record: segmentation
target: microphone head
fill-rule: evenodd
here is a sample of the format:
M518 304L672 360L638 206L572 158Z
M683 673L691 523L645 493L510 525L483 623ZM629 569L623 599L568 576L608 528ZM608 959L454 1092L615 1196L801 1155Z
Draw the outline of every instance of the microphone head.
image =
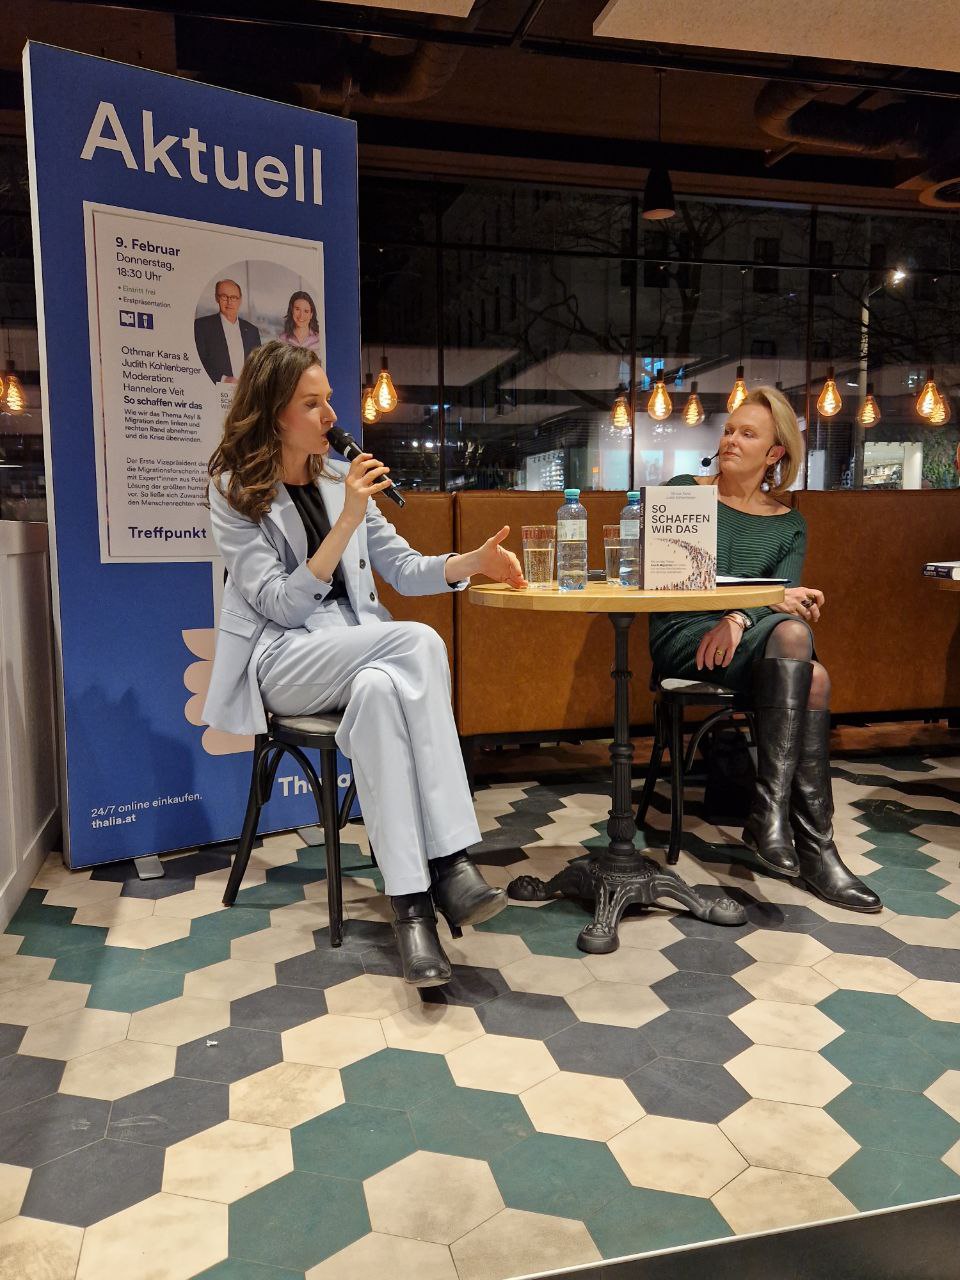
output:
M341 427L334 425L328 432L327 438L332 446L345 457L349 457L348 450L352 447L355 452L360 453L360 447L351 435Z

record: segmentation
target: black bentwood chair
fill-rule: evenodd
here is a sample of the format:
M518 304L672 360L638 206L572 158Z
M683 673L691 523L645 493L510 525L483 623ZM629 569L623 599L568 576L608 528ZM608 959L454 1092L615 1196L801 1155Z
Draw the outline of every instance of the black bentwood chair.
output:
M287 753L300 765L312 790L324 835L330 928L330 946L341 946L343 930L343 906L340 849L340 831L347 821L356 795L356 788L353 780L338 808L336 733L341 722L341 713L293 716L268 715L268 732L255 737L250 788L243 827L223 899L224 905L233 906L249 860L262 809L270 798L281 758ZM320 778L304 752L305 748L319 751L321 764Z
M703 738L722 722L741 712L749 723L752 739L756 740L750 697L713 683L675 678L660 678L655 671L650 682L654 693L654 738L651 757L637 810L636 823L639 828L643 825L658 777L665 748L669 751L671 768L671 827L666 859L668 865L677 864L681 847L684 811L684 790L687 776L692 769L696 752ZM717 708L697 724L684 753L684 709L689 706Z

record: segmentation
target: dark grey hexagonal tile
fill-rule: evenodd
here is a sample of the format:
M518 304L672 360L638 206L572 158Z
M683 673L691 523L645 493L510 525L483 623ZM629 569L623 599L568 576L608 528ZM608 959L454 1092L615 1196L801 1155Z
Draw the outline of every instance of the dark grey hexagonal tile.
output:
M231 1005L231 1025L280 1032L321 1016L327 1012L326 1001L322 990L288 985L277 985L234 1001Z
M276 966L277 982L281 984L322 989L360 975L365 971L361 957L364 953L355 949L335 948L323 946L280 962Z
M499 848L489 847L485 845L479 846L471 852L472 859L479 867L488 866L506 867L529 860L525 851L508 842L506 847ZM515 841L515 834L511 836L511 840Z
M452 980L442 987L421 989L420 995L423 1003L439 1003L477 1007L491 1001L508 992L509 988L498 970L491 968L454 964Z
M745 904L748 920L761 929L775 929L789 932L810 933L824 925L824 918L814 910L804 906L776 904L764 901L758 901Z
M167 1147L226 1120L229 1114L229 1090L227 1084L174 1077L158 1084L129 1095L114 1102L107 1135L111 1139Z
M163 1180L164 1152L158 1147L131 1142L101 1140L50 1162L35 1170L28 1187L21 1212L24 1216L86 1227L160 1192Z
M0 1162L35 1168L70 1152L86 1146L104 1136L111 1107L109 1102L54 1093L6 1113L0 1126Z
M360 953L363 969L366 973L382 976L402 977L402 966L396 945L388 944L369 948Z
M751 1041L725 1017L707 1013L699 1013L675 1008L644 1026L643 1033L658 1056L722 1064L750 1046Z
M652 990L671 1009L682 1009L692 1012L727 1015L750 1002L752 998L741 985L729 976L694 972L678 971L652 985Z
M178 1047L175 1074L185 1077L229 1084L235 1081L256 1073L283 1060L280 1033L241 1027L229 1027Z
M919 978L960 983L960 951L953 949L908 945L904 945L894 955L895 963Z
M345 919L341 948L331 948L329 926L314 930L313 934L318 950L326 950L338 956L362 951L375 946L385 946L391 944L394 939L393 929L389 923L377 921Z
M549 1037L545 1043L561 1070L586 1074L601 1075L621 1079L631 1074L652 1060L657 1054L645 1037L645 1032L599 1024L577 1023Z
M0 1113L19 1107L57 1091L65 1066L65 1062L13 1053L0 1059Z
M716 933L710 938L687 938L668 945L663 951L664 956L679 970L731 975L748 966L753 961L737 944L734 938L716 937Z
M658 1058L626 1079L627 1084L648 1113L716 1124L748 1101L750 1097L723 1066L685 1059Z
M486 1031L492 1034L517 1036L543 1040L578 1021L569 1005L562 998L522 992L509 992L492 1001L481 1005L477 1009L477 1014Z
M0 1023L0 1058L16 1052L27 1028L23 1026Z
M883 957L889 957L903 948L903 942L879 927L867 925L851 925L831 923L823 923L815 932L816 939L834 952Z

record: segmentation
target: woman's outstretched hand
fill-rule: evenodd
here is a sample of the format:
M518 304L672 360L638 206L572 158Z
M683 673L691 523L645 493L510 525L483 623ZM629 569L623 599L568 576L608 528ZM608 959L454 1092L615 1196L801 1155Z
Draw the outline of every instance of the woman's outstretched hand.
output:
M809 622L817 622L820 617L820 609L824 605L825 599L823 592L817 589L801 587L785 588L783 603L770 606L775 612L797 617Z
M503 582L515 589L522 589L528 587L519 560L515 554L501 545L510 533L510 526L504 526L495 534L490 537L473 554L476 558L476 571L496 582Z

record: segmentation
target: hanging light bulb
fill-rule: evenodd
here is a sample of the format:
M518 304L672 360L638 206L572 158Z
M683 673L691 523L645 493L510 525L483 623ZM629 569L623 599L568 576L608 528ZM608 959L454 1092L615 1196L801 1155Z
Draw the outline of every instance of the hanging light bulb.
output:
M384 353L382 360L382 367L374 391L377 406L382 413L389 413L396 409L399 399L389 371L387 358Z
M873 392L873 384L868 382L866 388L866 395L858 409L856 421L865 430L874 426L881 421L881 411Z
M703 405L697 392L699 383L695 380L691 384L690 394L682 410L681 417L684 424L691 427L695 427L701 425L705 417Z
M11 415L20 415L26 411L26 396L22 385L15 371L15 363L11 358L7 363L7 373L5 379L0 377L0 383L3 387L0 391L0 409Z
M618 389L618 394L612 406L611 424L615 431L621 432L630 431L630 408L625 386L622 383Z
M372 425L379 421L381 415L377 402L373 384L369 381L362 393L361 406L361 416L364 423L368 425Z
M930 367L927 374L927 379L921 392L916 402L916 411L921 418L929 419L936 408L941 399L941 395L934 379L934 370Z
M947 424L952 416L951 409L948 397L940 394L937 405L926 420L927 425L933 427L941 427Z
M672 412L672 402L665 385L661 371L658 375L647 404L647 413L656 421L662 421L669 417Z
M834 368L830 366L827 372L827 376L817 402L817 410L821 417L834 417L842 407L842 399L834 377Z
M735 382L727 401L727 409L729 413L733 412L745 401L748 391L744 379L744 366L741 364L737 366Z

